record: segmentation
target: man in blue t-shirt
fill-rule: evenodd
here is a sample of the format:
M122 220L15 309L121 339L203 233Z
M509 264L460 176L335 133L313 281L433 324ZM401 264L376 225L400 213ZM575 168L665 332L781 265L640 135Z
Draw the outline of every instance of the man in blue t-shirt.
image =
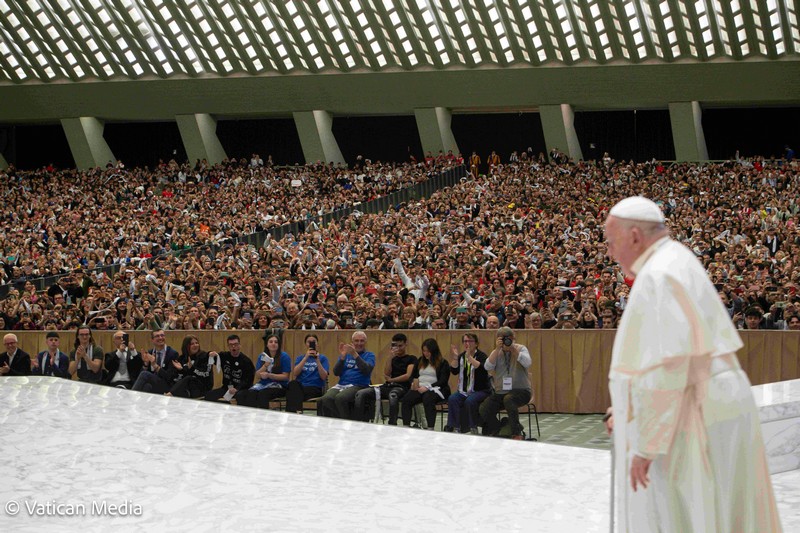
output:
M352 344L340 343L339 348L339 357L334 367L333 374L339 377L339 383L330 389L318 402L318 415L322 416L349 419L353 419L354 404L356 393L370 384L370 377L376 361L375 354L365 349L367 337L365 332L360 330L353 333L352 338Z

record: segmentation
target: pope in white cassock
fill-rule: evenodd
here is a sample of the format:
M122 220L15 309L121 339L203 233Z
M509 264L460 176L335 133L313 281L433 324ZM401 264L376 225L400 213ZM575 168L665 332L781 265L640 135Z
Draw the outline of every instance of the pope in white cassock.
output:
M611 208L605 227L608 252L635 281L615 338L610 372L611 416L607 424L614 437L616 490L615 519L619 531L640 533L655 532L756 532L761 533L781 530L769 474L759 420L749 382L734 353L743 345L714 287L697 258L688 248L670 238L661 209L653 202L642 197L630 197Z

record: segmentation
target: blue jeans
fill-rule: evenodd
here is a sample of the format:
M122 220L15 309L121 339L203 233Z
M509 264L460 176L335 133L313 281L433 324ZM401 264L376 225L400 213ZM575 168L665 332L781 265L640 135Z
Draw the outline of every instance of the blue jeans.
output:
M468 396L465 396L458 392L451 394L448 399L448 420L447 425L455 429L459 429L463 432L479 427L480 419L479 408L481 403L490 395L488 391L475 391ZM462 423L461 412L462 407L466 407L468 427L464 427Z

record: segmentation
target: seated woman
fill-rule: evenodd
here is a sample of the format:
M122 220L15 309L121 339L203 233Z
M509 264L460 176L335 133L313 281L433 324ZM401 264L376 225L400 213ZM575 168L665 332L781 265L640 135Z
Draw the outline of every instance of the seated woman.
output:
M481 404L492 393L490 377L484 366L488 357L486 353L478 348L478 335L466 331L461 338L464 349L460 354L455 346L451 346L451 358L450 363L452 375L458 375L458 390L448 397L448 419L445 431L469 432L477 434L480 421L479 408Z
M264 408L268 408L271 400L285 396L291 368L291 360L289 355L281 350L280 343L280 335L273 333L267 336L266 345L266 351L259 355L256 364L256 377L261 380L248 389L237 392L234 398L239 405Z
M305 353L296 357L292 373L293 381L289 382L286 392L286 412L302 412L302 402L312 398L320 397L323 393L323 388L329 374L329 361L326 356L318 353L318 339L316 335L310 334L303 339L307 348Z
M190 334L183 339L179 363L182 367L181 376L178 380L165 395L193 398L201 398L213 388L214 381L213 370L214 364L219 360L217 352L208 352L201 350L199 340L196 336Z
M413 381L410 390L404 395L401 401L402 418L404 426L410 426L413 407L421 402L424 407L427 426L431 430L435 427L436 411L435 407L438 402L443 401L450 396L449 380L450 376L450 365L442 356L438 343L435 339L429 338L422 342L422 355L416 363L412 376Z

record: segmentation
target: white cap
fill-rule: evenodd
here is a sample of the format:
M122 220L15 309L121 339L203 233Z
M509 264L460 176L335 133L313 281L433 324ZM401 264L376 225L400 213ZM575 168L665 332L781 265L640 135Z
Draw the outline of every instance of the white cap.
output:
M664 223L665 219L661 209L653 201L641 196L634 196L622 200L612 207L608 215L622 219L649 222Z

